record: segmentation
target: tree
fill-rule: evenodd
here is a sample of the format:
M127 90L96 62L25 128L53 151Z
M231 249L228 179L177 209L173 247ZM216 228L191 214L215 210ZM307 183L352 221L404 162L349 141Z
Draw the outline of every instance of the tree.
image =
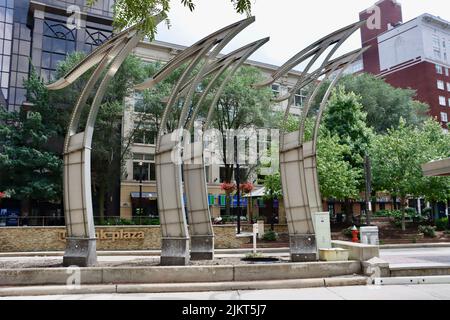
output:
M364 111L367 115L366 122L369 127L373 128L376 133L384 133L388 129L397 126L401 117L409 124L417 126L422 124L428 118L427 114L429 107L425 104L415 100L416 92L410 89L395 88L383 80L370 74L362 74L357 76L351 75L346 76L341 79L339 84L343 86L346 92L352 92L358 95Z
M98 114L93 137L92 160L92 178L93 192L98 201L98 212L102 220L106 209L111 212L114 210L114 205L111 201L120 185L120 178L123 171L125 160L134 137L133 133L127 136L122 137L122 118L125 107L124 103L125 97L131 95L134 85L143 81L153 73L153 69L145 65L141 59L131 55L125 61L109 85ZM52 105L62 108L67 115L72 111L75 102L90 76L92 70L62 92L54 92L51 96ZM56 78L63 76L68 71L85 58L85 53L72 53L57 67ZM85 108L81 123L85 123L89 108ZM63 125L63 135L66 134L67 121ZM92 97L89 98L88 105L92 102Z
M244 66L240 68L227 84L215 107L215 111L212 123L212 127L216 128L221 132L223 137L226 137L227 132L256 128L262 128L272 121L274 114L271 104L272 93L269 88L259 89L253 88L253 84L263 80L263 76L260 70L253 67ZM234 159L227 159L227 144L223 143L220 156L224 165L225 174L224 179L226 183L230 183L232 179L235 166ZM226 208L227 215L230 215L231 199L227 195ZM257 166L247 167L246 178L242 180L247 180L251 173ZM226 77L226 73L222 78ZM205 114L205 109L202 113Z
M363 112L363 107L360 102L360 97L353 92L347 93L341 85L334 90L328 104L323 120L323 127L329 131L332 136L338 136L340 146L347 146L347 148L343 149L345 162L346 160L354 170L362 172L364 165L364 155L368 152L371 140L372 132L366 125L366 113ZM345 208L347 216L353 214L351 202L352 197L345 198ZM364 184L363 175L359 174L358 191L361 192L364 188Z
M60 155L49 148L49 142L57 136L58 128L57 121L58 115L48 102L48 93L43 87L34 69L24 87L28 90L27 99L33 105L28 109L23 108L20 112L8 112L0 108L0 189L8 192L13 198L21 200L23 216L27 216L30 211L30 200L55 201L60 200L61 190L62 162Z
M423 129L413 127L401 119L397 128L389 129L387 134L375 136L371 150L371 154L373 166L372 170L375 184L379 190L387 190L391 195L400 197L401 207L403 212L402 225L402 229L405 230L405 209L407 205L407 200L409 196L421 196L426 195L431 200L445 200L448 196L449 182L449 178L436 178L424 177L422 172L421 165L428 162L436 159L436 157L447 157L450 151L448 135L444 134L438 123L432 120L427 121Z
M31 103L31 107L18 113L2 113L0 141L3 147L0 166L2 175L0 189L12 191L12 197L26 201L31 200L56 201L62 198L62 152L63 142L71 112L92 71L89 71L73 84L59 92L49 92L34 71L26 83L27 101ZM126 60L109 86L99 112L93 137L92 172L93 193L98 200L98 211L101 217L104 215L106 205L108 210L113 210L113 203L105 200L112 198L120 184L120 175L125 157L131 145L132 136L122 137L121 128L125 97L129 95L134 85L146 79L152 71L137 57L130 56ZM55 74L55 79L63 76L85 57L85 53L72 53L59 64ZM85 108L81 118L81 124L85 123L89 108ZM92 102L93 96L86 101L89 106ZM27 211L27 204L22 211Z
M114 26L116 30L121 30L134 24L142 22L141 29L150 39L154 40L157 25L153 15L160 13L166 17L170 9L171 0L116 0L114 4ZM250 15L251 7L251 0L229 0L233 5L236 12ZM195 11L195 4L194 0L181 0L181 3L191 11ZM99 0L87 0L87 5L92 5ZM170 22L167 19L167 22L170 26Z

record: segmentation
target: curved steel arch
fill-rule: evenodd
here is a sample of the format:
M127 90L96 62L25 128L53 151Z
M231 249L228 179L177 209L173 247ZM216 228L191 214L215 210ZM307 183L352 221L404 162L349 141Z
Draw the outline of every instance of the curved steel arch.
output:
M184 189L186 196L189 219L191 242L191 259L196 260L212 260L214 257L214 235L209 208L208 197L207 184L204 159L203 139L185 144L185 153L187 148L189 149L189 157L188 162L185 162L183 167ZM219 78L226 70L230 69L226 78L222 83L220 89L214 95L213 101L217 101L216 97L220 97L224 87L239 68L248 58L252 54L262 46L269 41L269 37L250 44L233 52L212 64L205 76L212 75L212 78L203 92L192 113L191 118L187 125L187 132L190 133L193 128L198 112L205 98ZM209 106L208 115L214 110L214 102ZM210 124L205 123L205 129ZM191 86L196 87L195 81Z
M214 33L186 49L167 64L151 79L135 87L138 90L150 88L162 80L169 74L184 63L189 63L171 93L161 120L157 139L155 159L158 197L158 209L161 223L162 241L161 265L184 265L188 263L190 258L189 251L189 243L190 239L187 225L183 195L183 175L181 163L173 162L174 158L182 160L181 151L178 147L178 137L171 133L167 133L166 126L168 117L181 94L185 96L180 118L178 122L178 129L183 128L195 89L203 77L214 68L214 61L221 50L242 30L255 21L254 16L233 24ZM199 234L213 234L205 220L206 213L202 210L201 218L193 220L198 221ZM194 205L194 201L189 201L188 204L193 212L200 212ZM200 67L197 74L192 75L195 68L199 65L201 61L205 61ZM197 177L201 177L199 168ZM187 193L191 194L187 186ZM200 204L203 206L204 198ZM200 182L204 186L203 181ZM201 242L205 242L204 238Z
M284 205L288 222L291 255L292 261L313 261L317 259L317 249L314 222L311 215L322 211L322 207L316 165L316 151L317 135L313 141L304 142L305 122L312 104L319 91L319 78L325 75L326 79L338 69L342 69L329 87L321 105L320 114L315 125L315 134L317 134L320 121L331 91L342 74L344 68L354 61L364 50L358 50L333 60L330 59L343 43L366 22L362 21L350 25L335 32L317 41L297 54L287 62L268 79L257 86L263 86L270 85L285 75L294 67L308 60L307 65L296 85L290 90L288 94L278 98L274 101L283 101L288 99L288 105L285 113L284 122L287 120L291 106L294 102L294 96L297 91L312 83L313 85L308 96L307 102L302 111L298 131L290 133L282 132L280 139L280 168ZM311 68L330 46L332 48L318 69L310 72Z
M92 141L95 122L108 85L126 58L145 36L139 31L138 24L118 34L96 49L62 78L46 86L50 90L59 90L68 86L93 67L97 66L81 93L73 110L64 144L64 209L66 221L67 237L67 243L63 261L64 265L92 266L97 263L95 229L93 215L91 185L91 157ZM78 132L82 112L86 105L86 101L103 74L104 76L100 83L89 111L88 119L82 132ZM160 14L154 17L158 24L166 17Z

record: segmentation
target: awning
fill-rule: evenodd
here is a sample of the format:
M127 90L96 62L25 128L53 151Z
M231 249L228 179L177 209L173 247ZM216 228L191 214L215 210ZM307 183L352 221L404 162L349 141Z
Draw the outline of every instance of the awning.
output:
M157 198L157 193L142 192L142 198L145 199L156 200ZM137 199L135 198L140 198L140 192L132 192L131 194L131 198Z
M422 165L423 174L426 176L450 176L450 158L442 160L430 162L426 164Z
M259 197L263 197L265 194L265 187L263 187L259 189L254 191L251 193L244 196L245 197L250 197L254 198Z

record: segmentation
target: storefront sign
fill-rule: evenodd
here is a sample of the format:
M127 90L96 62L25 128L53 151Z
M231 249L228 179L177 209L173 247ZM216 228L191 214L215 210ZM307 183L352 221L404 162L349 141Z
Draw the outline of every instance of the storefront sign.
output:
M96 238L101 241L104 240L116 241L119 240L141 240L145 238L145 236L144 232L135 232L125 231L123 229L114 231L109 231L101 230L96 232ZM67 240L66 239L66 231L62 231L58 232L58 240L63 241Z

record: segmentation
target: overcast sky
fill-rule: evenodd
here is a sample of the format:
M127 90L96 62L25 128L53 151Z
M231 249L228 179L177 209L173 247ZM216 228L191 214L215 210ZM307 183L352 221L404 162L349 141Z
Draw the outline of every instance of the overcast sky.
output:
M357 21L359 12L372 6L377 0L252 0L253 6L252 12L256 17L256 22L244 30L224 49L224 54L258 39L270 36L271 40L254 54L250 59L277 65L281 65L299 51L313 42L335 30ZM158 28L157 40L189 46L214 31L246 17L235 13L230 0L195 0L196 6L195 12L191 12L180 4L181 0L171 0L172 6L169 16L172 25L169 30L165 24L161 24ZM404 22L412 19L423 13L430 13L450 21L450 4L448 0L401 0ZM342 48L341 53L360 47L360 35L358 31Z

